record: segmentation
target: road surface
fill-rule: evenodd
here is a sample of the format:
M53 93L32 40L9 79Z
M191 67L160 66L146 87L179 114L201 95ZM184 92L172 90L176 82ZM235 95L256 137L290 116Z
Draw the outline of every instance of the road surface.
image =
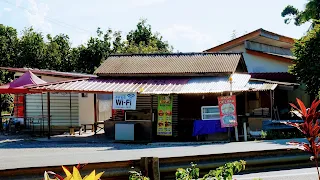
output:
M170 145L170 143L162 144L157 143L145 145L136 145L108 143L75 143L71 144L60 142L39 142L35 141L25 142L26 141L9 142L3 141L0 145L0 162L7 162L5 163L0 163L0 170L30 167L53 166L67 165L81 163L107 162L118 161L137 160L143 157L157 157L161 158L199 155L227 153L270 150L294 148L296 147L286 145L287 140L280 141L262 141L240 142L217 144L195 144L189 143L186 145Z
M252 180L256 178L256 179L269 180L318 180L317 176L317 172L315 167L313 168L304 168L300 169L282 170L276 171L264 172L254 173L242 175L236 175L234 178L237 180Z

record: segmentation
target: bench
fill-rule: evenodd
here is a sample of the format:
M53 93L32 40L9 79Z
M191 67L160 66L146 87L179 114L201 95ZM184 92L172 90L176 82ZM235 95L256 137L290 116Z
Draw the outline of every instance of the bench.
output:
M79 134L80 136L83 129L85 133L87 129L87 126L91 126L91 130L93 133L95 129L95 125L93 124L81 124L79 132Z
M104 121L99 121L101 122L96 122L94 123L95 127L94 126L95 132L95 134L100 131L104 129L104 125ZM102 124L103 126L101 126Z

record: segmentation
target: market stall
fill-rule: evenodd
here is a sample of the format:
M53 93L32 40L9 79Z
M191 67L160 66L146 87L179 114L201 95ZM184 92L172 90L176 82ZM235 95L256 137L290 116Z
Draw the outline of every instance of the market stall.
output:
M25 113L25 94L34 93L36 92L32 92L27 88L24 86L32 85L36 85L45 84L46 82L39 78L30 71L29 71L25 73L20 77L7 84L0 86L0 94L15 94L14 101L14 109L13 116L7 117L9 116L2 117L0 118L5 120L5 122L1 121L1 122L6 124L7 128L7 130L12 131L12 127L14 127L15 131L20 130L20 127L23 126L30 129L34 129L34 124L37 123L40 125L40 128L43 128L44 124L44 119L47 117L43 113L38 116L33 117L27 117ZM42 110L43 108L43 101L42 103ZM44 129L39 130L42 132L43 130Z

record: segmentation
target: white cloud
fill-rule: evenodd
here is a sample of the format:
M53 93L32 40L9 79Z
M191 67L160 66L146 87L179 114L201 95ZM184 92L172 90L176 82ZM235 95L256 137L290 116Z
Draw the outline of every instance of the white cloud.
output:
M202 51L210 46L212 46L212 43L215 41L212 35L205 33L201 32L201 31L196 29L191 26L187 25L175 24L170 27L161 31L160 32L163 37L168 40L169 44L171 42L177 42L177 44L181 41L188 41L190 47L193 46L191 50L192 51ZM174 47L178 49L180 48L178 47Z
M7 8L7 7L3 9L4 11L9 12L13 10L11 8Z
M28 0L28 7L25 11L29 24L35 28L36 29L38 29L47 33L51 33L52 32L52 28L51 23L48 22L46 18L48 13L49 9L48 5L44 3L38 3L34 0ZM22 3L17 1L16 2L17 6L18 6Z
M166 2L168 0L130 0L130 3L131 7L144 7L157 4Z
M23 0L16 0L16 6L20 6L21 5Z

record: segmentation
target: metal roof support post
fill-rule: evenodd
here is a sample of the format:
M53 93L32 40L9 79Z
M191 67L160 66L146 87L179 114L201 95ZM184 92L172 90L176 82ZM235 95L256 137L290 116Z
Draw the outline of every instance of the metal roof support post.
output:
M71 129L73 127L72 124L72 97L70 92L69 96L70 100L69 101L69 106L70 110L69 115L70 123Z
M236 141L239 141L238 127L237 126L233 127L235 128L235 135ZM232 90L232 82L233 84L232 78L232 74L230 78L229 77L230 85L230 96L232 96L233 95ZM227 134L229 134L229 139L231 135L230 133ZM230 132L230 126L228 131L229 132Z
M96 100L97 96L98 95L94 94L94 134L98 133L97 132L97 125L98 127L97 123L98 119L97 114L97 98Z
M41 125L41 136L45 135L44 134L44 111L43 98L43 94L41 91L41 106L42 110L41 108L42 112L41 121L40 127Z
M154 121L153 106L153 97L154 95L149 96L151 97L151 101L150 99L151 103L150 102L151 106L150 108L151 120L151 129L150 140L152 143L153 139L153 135L154 131L153 132L154 128L153 130Z
M48 139L52 138L51 137L51 121L50 106L50 92L48 92L47 95L47 106L48 120Z
M270 91L270 115L272 121L273 119L273 94L271 89Z

